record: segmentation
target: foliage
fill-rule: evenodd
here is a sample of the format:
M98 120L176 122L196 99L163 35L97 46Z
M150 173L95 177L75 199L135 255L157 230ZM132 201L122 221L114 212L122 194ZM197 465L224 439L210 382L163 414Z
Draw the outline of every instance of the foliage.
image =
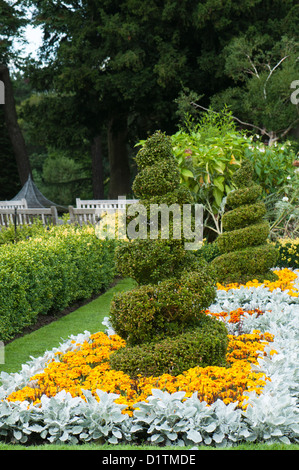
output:
M86 164L78 162L72 158L66 156L64 152L54 151L49 148L47 157L44 162L42 174L38 176L41 178L40 183L37 176L35 179L37 185L43 194L49 199L55 202L66 206L75 204L76 197L80 196L81 199L87 199L92 198L92 191L90 185L91 175L89 170L86 170Z
M253 35L248 32L232 39L222 52L225 63L224 71L233 81L233 86L228 88L218 95L214 96L211 101L211 105L216 109L222 107L224 103L229 106L237 117L246 121L257 128L259 133L267 136L270 147L279 139L283 139L298 122L298 113L296 105L291 102L291 83L298 78L298 64L297 57L299 44L295 35L291 36L284 35L278 40L274 41L270 35L264 34Z
M161 235L161 225L162 221L158 219L157 228L157 239L151 239L148 224L146 228L145 238L135 238L129 244L121 246L116 253L116 265L122 275L132 277L139 283L157 283L168 277L179 275L195 258L192 254L187 252L184 247L185 238L183 233L180 238L175 240L172 228L175 221L169 216L169 238L163 239ZM138 192L139 202L147 209L147 222L150 218L150 204L163 204L176 203L181 207L183 203L191 203L191 197L188 189L181 191L179 181L177 164L172 152L170 137L159 131L149 137L137 154L136 159L138 166L138 172L132 186ZM169 184L165 184L167 180Z
M268 195L265 200L265 202L267 209L267 216L270 226L270 238L275 241L280 238L297 238L299 234L299 208L298 204L299 196L299 184L298 173L296 170L294 178L287 176L287 183L273 193Z
M254 179L262 188L264 197L271 195L282 189L284 186L294 183L298 180L293 162L296 157L294 146L288 141L277 143L270 147L261 143L258 135L250 138L244 153L245 158L247 158L252 162L254 169Z
M0 274L1 278L0 289L1 304L0 311L0 337L3 342L12 338L27 326L34 323L38 314L46 314L52 310L57 311L61 310L77 299L89 298L93 292L98 292L107 287L114 277L114 241L99 241L95 235L92 227L78 228L61 226L52 228L43 235L15 244L1 245L0 250Z
M144 284L151 283L156 284L166 279L170 276L179 277L184 270L198 269L202 267L192 253L187 253L182 247L182 243L178 240L150 240L142 240L136 239L133 243L119 244L116 249L116 257L117 269L120 274L131 277L136 280L138 284Z
M225 112L222 114L209 112L198 123L193 119L185 122L186 129L181 129L175 134L171 136L173 151L179 165L180 171L181 182L186 185L191 190L195 200L204 204L209 201L214 212L217 212L223 199L234 187L232 183L232 175L239 166L242 159L247 142L246 137L241 133L237 131L229 112Z
M253 179L260 188L268 211L273 205L272 201L278 191L283 192L285 188L296 187L298 179L293 162L295 158L295 147L288 141L281 143L276 143L270 147L261 142L259 134L249 135L237 129L231 112L225 109L221 112L215 112L210 108L201 118L188 116L180 130L172 136L173 150L179 163L181 184L191 190L195 202L203 203L205 210L205 236L211 241L212 231L219 235L223 232L222 220L227 196L234 188L233 176L243 159L248 159L252 162L254 169Z
M123 294L116 295L113 300L110 311L110 319L113 327L129 345L140 344L154 340L165 335L177 335L183 332L188 325L196 325L201 318L201 312L210 305L215 296L214 283L203 268L201 271L185 272L177 279L169 279L154 285L144 285Z
M196 254L200 257L202 257L209 263L217 256L220 254L219 248L217 244L217 239L215 242L211 243L207 243L206 239L204 239L203 244L199 250L197 250Z
M218 237L217 242L219 249L222 254L214 259L211 263L215 268L219 282L223 283L238 282L245 282L250 279L255 278L259 280L274 279L275 275L269 269L275 266L278 254L277 250L271 245L267 243L269 231L269 224L262 219L266 212L265 205L261 202L255 202L259 199L260 192L252 180L253 172L253 166L249 160L244 160L241 167L235 174L234 179L237 189L231 192L227 198L227 204L233 208L223 214L223 226L226 231Z
M111 368L122 371L135 379L139 374L147 377L164 374L168 374L176 376L193 367L221 366L225 366L225 358L228 344L227 331L223 324L208 317L206 317L202 314L193 325L189 327L187 321L183 318L184 326L184 330L182 334L177 328L175 331L176 335L167 337L167 333L160 335L156 335L155 341L139 344L130 348L121 349L112 354L109 361ZM186 305L182 304L186 309Z
M8 65L13 58L15 61L18 55L14 50L13 43L13 39L20 38L21 34L20 32L21 28L25 26L27 22L22 6L13 4L7 1L1 0L0 5L0 29L1 33L0 38L0 63Z
M173 335L173 368L182 367L178 352L177 344L183 341L185 330L190 324L197 327L200 312L212 301L215 295L215 283L212 271L205 260L184 249L184 237L177 239L150 239L146 229L147 239L135 239L119 248L116 254L116 267L122 274L131 276L141 285L130 292L119 294L112 303L110 314L113 328L129 342L122 353L127 359L132 352L134 370L143 370L144 354L156 369L162 370L165 363L163 348L161 344L161 335ZM136 157L138 172L133 185L139 196L139 203L144 204L148 212L150 203L165 203L171 199L173 203L179 193L178 166L172 152L170 138L159 131L152 135L144 142ZM189 351L184 360L184 367L192 360L192 356L197 356L198 344L191 341ZM145 353L134 354L134 345L138 345L143 349L142 343L151 341ZM163 219L157 223L157 236L161 237ZM123 363L117 363L117 358L112 355L110 360L122 370ZM179 221L171 220L173 225L182 223L181 214ZM165 174L169 183L166 185ZM153 174L158 176L152 179ZM184 193L188 195L187 189Z
M32 224L24 225L17 226L17 230L15 230L14 224L10 224L6 227L2 227L0 233L0 245L17 242L22 240L25 241L33 237L39 236L43 236L47 234L46 230L48 230L44 226L41 220L35 220Z
M65 4L53 2L30 0L30 4L35 7L34 20L44 31L44 40L41 55L41 61L30 65L27 71L38 92L56 92L58 101L63 101L66 95L71 95L74 104L63 105L66 109L66 114L72 116L78 131L74 130L74 135L82 133L90 147L94 138L99 134L103 137L104 147L106 151L103 155L105 161L109 160L109 197L114 198L119 194L126 194L130 191L129 158L127 150L139 135L143 136L159 127L173 128L173 100L177 95L181 86L181 81L188 82L192 73L196 66L196 58L191 54L186 53L185 42L190 42L188 34L196 28L196 16L191 11L196 12L197 2L193 1L187 5L176 0L160 5L125 0L116 4L112 0L100 4L96 1L84 2L80 5L75 1L69 1ZM61 135L57 117L51 110L48 100L46 113L37 129L49 127L45 134L53 140ZM58 111L63 120L67 118ZM73 109L79 110L72 114Z

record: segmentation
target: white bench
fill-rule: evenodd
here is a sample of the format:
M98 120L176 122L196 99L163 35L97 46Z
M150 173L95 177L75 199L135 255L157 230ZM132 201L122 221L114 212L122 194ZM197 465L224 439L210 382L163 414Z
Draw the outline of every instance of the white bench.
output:
M96 209L101 211L112 212L119 210L125 209L126 205L134 204L139 201L135 199L127 199L124 197L120 197L116 200L82 200L79 198L76 199L76 209Z
M10 201L0 201L0 209L13 209L16 207L21 209L25 209L28 207L26 199L20 199L22 200Z

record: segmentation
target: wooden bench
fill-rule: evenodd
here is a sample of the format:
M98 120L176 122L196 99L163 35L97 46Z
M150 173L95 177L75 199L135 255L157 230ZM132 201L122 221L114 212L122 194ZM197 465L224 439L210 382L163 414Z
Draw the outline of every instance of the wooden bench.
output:
M28 208L26 199L20 199L22 200L10 201L0 201L0 209L13 209L16 207L21 209L25 209Z
M16 226L23 225L30 225L38 219L42 221L43 225L58 225L58 215L56 207L52 206L51 208L17 208L19 207L4 209L0 207L0 225L8 227L11 223Z
M83 224L90 224L95 225L100 219L103 212L101 209L83 208L74 208L73 206L69 206L70 223L73 224L79 224L80 226Z

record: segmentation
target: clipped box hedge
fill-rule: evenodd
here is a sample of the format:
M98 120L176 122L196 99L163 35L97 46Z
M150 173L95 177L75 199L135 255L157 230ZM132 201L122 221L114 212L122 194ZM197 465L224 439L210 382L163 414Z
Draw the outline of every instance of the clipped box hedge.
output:
M14 244L1 245L0 250L0 340L6 342L13 338L27 326L34 324L38 315L56 311L60 311L76 300L89 298L93 293L99 293L108 287L115 275L114 262L115 240L100 240L95 236L94 229L90 226L81 228L61 226L62 227L54 227L40 236Z

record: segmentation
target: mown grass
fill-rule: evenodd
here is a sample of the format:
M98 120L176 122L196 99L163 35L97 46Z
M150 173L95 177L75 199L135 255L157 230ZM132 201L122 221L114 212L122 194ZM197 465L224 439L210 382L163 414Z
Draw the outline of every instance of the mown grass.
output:
M96 299L88 303L69 314L33 332L15 340L5 346L5 364L0 364L0 372L4 371L8 373L17 372L21 369L22 365L28 361L32 357L39 357L46 351L56 347L71 335L75 335L88 330L91 334L105 329L102 323L105 316L108 316L111 302L113 295L117 292L131 289L135 284L133 280L129 279L123 279L110 289ZM29 446L0 443L0 450L8 451L23 450L77 450L88 451L93 450L109 452L118 451L142 451L161 450L161 447L145 445L112 445L106 444L102 445L96 444L65 445L61 444L27 445ZM219 448L216 449L209 446L200 446L198 450L294 450L299 450L299 445L270 444L259 443L261 444L244 443L235 447ZM191 447L162 447L163 451L166 450L173 451L177 450L181 451L193 449Z

